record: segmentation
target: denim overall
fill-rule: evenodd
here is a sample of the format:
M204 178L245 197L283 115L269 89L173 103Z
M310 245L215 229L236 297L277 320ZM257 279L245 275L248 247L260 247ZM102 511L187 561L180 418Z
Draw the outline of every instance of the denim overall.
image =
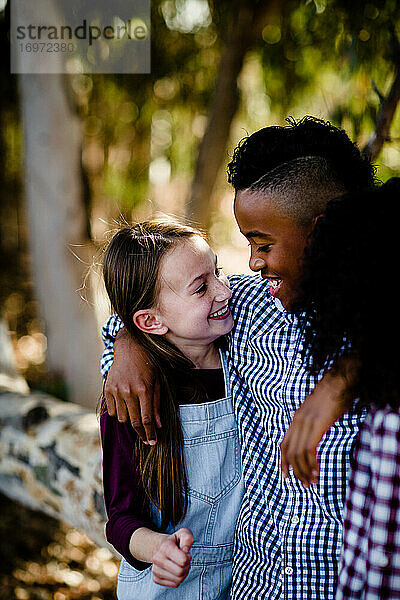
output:
M221 353L221 360L224 372L226 398L202 404L180 405L180 416L184 437L184 448L189 490L189 502L187 514L182 522L166 531L170 533L182 527L189 528L193 533L195 541L190 552L192 559L189 574L177 589L154 584L151 566L141 571L135 569L122 558L118 579L117 594L118 600L147 600L164 599L201 600L228 600L231 583L233 546L235 526L243 494L243 485L239 441L230 392L225 354ZM155 509L153 520L156 525L160 523L157 509Z

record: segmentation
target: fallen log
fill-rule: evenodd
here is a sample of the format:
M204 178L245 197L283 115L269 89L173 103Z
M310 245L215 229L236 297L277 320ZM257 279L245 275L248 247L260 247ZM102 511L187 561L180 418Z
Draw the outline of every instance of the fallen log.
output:
M17 372L11 343L5 323L0 318L0 491L6 496L31 508L45 513L84 531L94 542L111 550L118 556L111 546L105 541L104 530L106 516L103 499L101 469L102 457L98 421L95 412L71 402L63 402L43 393L30 392L25 380Z
M81 529L97 544L109 547L104 538L105 511L103 502L101 472L101 450L98 421L95 414L77 405L57 400L47 395L37 393L23 394L3 389L0 393L0 490L6 495L34 509L39 510Z

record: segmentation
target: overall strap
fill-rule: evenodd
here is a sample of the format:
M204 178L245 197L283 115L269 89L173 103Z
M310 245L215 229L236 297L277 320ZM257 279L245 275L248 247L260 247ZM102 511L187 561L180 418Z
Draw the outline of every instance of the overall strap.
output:
M224 376L225 392L225 396L227 397L231 395L230 377L229 376L228 362L227 351L223 351L222 349L219 349L219 353Z

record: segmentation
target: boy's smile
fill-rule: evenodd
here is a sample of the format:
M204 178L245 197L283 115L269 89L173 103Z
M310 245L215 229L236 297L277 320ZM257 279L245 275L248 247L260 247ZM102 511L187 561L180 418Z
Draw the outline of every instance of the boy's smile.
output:
M261 276L270 282L270 294L280 300L285 309L290 310L298 297L301 278L301 267L304 251L311 228L297 224L294 220L279 213L274 206L273 197L267 193L257 193L247 190L237 192L234 206L235 218L242 233L249 241L251 250L249 265L253 271L260 272Z

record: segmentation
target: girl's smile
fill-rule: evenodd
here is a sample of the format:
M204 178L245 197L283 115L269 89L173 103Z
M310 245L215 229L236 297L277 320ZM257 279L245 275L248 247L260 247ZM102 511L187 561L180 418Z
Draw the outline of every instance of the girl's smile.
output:
M230 310L227 302L226 306L216 312L209 315L209 319L223 320L227 318L230 314Z
M204 239L199 236L193 236L177 244L162 257L159 269L159 278L160 286L157 305L145 312L149 314L148 324L152 324L151 333L165 336L168 341L176 346L198 366L205 367L204 358L209 362L208 357L216 353L213 343L217 338L228 333L234 325L228 303L232 295L227 280L218 266L216 256Z

